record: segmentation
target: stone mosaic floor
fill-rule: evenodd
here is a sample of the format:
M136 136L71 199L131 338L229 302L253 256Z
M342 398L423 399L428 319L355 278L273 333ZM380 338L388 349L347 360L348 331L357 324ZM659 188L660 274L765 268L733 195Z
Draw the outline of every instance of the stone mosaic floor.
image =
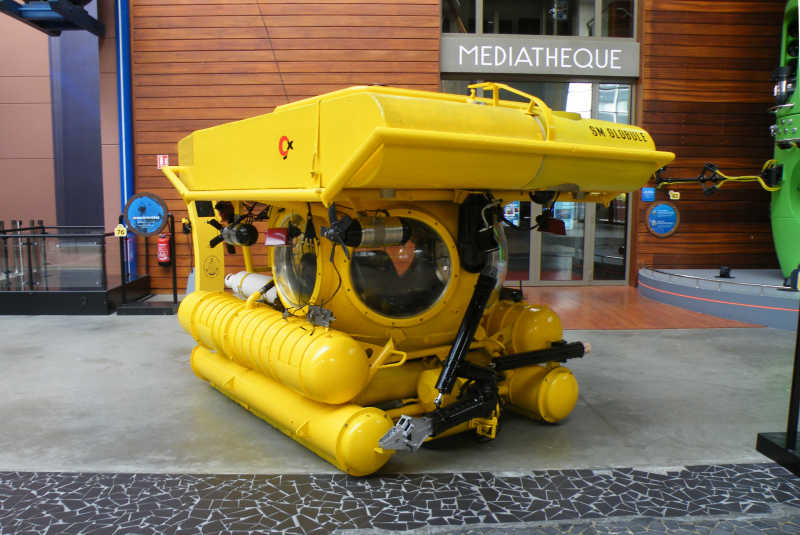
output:
M663 471L644 471L631 469L539 471L521 475L482 473L392 475L358 479L338 474L300 475L204 475L37 473L0 472L0 534L26 534L83 533L88 534L281 533L285 534L414 530L420 533L452 533L618 534L626 533L703 534L800 534L800 479L772 463L739 465L695 466Z

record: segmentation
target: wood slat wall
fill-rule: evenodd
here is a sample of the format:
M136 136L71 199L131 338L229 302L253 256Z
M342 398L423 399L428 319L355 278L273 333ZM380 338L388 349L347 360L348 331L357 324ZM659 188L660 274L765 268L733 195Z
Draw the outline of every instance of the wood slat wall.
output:
M695 177L706 162L713 162L729 175L758 174L764 161L772 157L772 142L767 130L774 117L765 110L772 105L770 73L777 65L784 0L737 0L721 1L671 0L641 0L640 16L642 67L639 89L639 107L642 126L652 134L659 149L675 152L677 156L666 176L677 177ZM644 222L648 204L635 201L633 213L638 215L638 224L634 231L631 281L635 281L638 268L644 266L667 268L715 268L725 264L734 268L777 268L769 221L769 194L756 185L729 185L707 198L697 186L672 187L681 192L681 199L675 202L680 212L679 230L669 238L657 238L649 233ZM657 199L667 199L666 191L658 190Z
M179 221L185 214L184 204L156 167L156 154L170 154L170 163L177 163L176 142L193 130L272 111L277 105L353 85L384 84L435 91L439 89L440 0L380 0L376 2L337 0L282 3L248 0L132 0L132 57L134 108L135 176L137 192L148 191L162 196ZM192 263L187 238L179 233L177 251L179 287L182 291ZM155 290L170 288L170 269L158 266L153 257L149 265ZM229 267L242 266L241 258L231 258Z

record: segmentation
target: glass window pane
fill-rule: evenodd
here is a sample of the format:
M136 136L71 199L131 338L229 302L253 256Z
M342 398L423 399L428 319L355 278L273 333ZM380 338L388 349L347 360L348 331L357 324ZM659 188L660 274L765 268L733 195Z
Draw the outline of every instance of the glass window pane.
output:
M554 217L563 221L566 229L566 235L559 235L548 233L542 233L541 272L540 280L583 280L585 217L585 207L583 203L565 202L556 202L554 208Z
M442 33L475 33L475 0L442 0Z
M602 0L602 36L619 37L633 37L633 31L634 11L633 0Z
M593 275L594 280L625 280L626 266L627 194L622 194L610 202L608 207L601 204L596 204L596 221Z
M619 123L630 124L631 89L630 85L624 84L598 84L598 108L597 117L602 120Z
M582 118L591 118L591 112L592 88L592 83L569 83L565 109L566 111L580 114Z
M468 86L478 82L474 80L450 79L443 79L441 81L441 88L442 92L460 95L468 95L469 91Z
M511 82L510 85L516 89L537 97L544 101L548 106L554 110L565 110L569 96L571 84L567 82ZM505 100L525 102L529 102L527 98L507 92L501 92L501 98ZM487 92L486 97L491 95Z
M484 0L484 33L491 33L541 35L560 35L591 36L591 24L594 14L594 0Z
M58 230L51 230L46 233L37 230L15 233L14 229L8 229L10 235L24 235L24 238L11 238L0 240L0 291L8 290L13 291L93 290L102 289L105 282L103 275L103 248L104 238L97 235L103 232L102 227L95 230L89 229L70 229L63 232L77 237L56 237ZM89 234L81 238L80 234Z
M594 280L624 280L626 272L626 244L628 195L622 194L613 200L608 207L600 204L596 205L593 276ZM626 84L598 84L598 119L627 124L630 124L631 86Z
M506 225L505 230L508 242L508 268L506 280L515 281L529 281L530 251L531 203L527 202L514 201L504 206L504 216L506 220L517 227Z

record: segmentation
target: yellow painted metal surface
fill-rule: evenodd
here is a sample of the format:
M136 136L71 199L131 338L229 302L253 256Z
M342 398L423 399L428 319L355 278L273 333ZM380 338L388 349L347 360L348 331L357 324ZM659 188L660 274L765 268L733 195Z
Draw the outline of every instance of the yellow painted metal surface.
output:
M450 343L471 295L478 273L469 273L461 269L454 237L457 230L458 206L452 203L428 202L422 206L375 204L370 205L370 209L378 209L392 217L409 217L427 224L439 233L444 242L451 260L450 269L450 282L441 298L434 305L422 312L411 317L391 317L369 308L358 296L350 274L351 262L343 253L341 247L336 247L334 264L329 262L332 245L329 240L320 240L317 256L326 261L320 262L317 272L317 286L310 302L317 304L322 303L335 312L337 329L347 333L359 340L382 346L391 337L400 350L411 351ZM305 219L308 208L305 204L285 204L283 211L277 211L268 224L272 227L285 226L289 220L298 218ZM312 204L312 214L320 216L315 221L316 229L327 224L324 207ZM305 314L305 309L296 307L282 295L283 304L298 314ZM343 206L339 212L356 217L356 211Z
M549 342L561 340L563 336L563 329L559 318L547 305L532 305L522 302L501 301L486 315L485 320L486 329L489 336L503 348L504 352L511 353L518 353L544 349L549 346Z
M182 326L204 347L222 352L240 365L259 372L316 401L333 404L347 403L365 388L370 365L362 346L348 335L337 330L315 327L303 319L294 317L284 318L281 313L262 305L248 308L243 301L224 293L196 291L186 296L180 306L178 316Z
M641 128L588 119L576 119L573 114L552 113L542 102L537 108L542 112L531 116L525 103L384 87L370 87L345 89L276 108L272 113L194 132L179 142L179 177L170 177L185 199L234 199L238 190L242 199L317 200L329 205L343 190L392 188L413 189L494 189L521 190L558 189L587 192L623 192L639 187L657 169L675 158L671 153L656 151L651 137Z
M352 404L340 405L330 405L313 401L256 372L199 345L192 353L192 367L196 374L252 412L343 471L356 476L368 475L376 471L387 462L393 452L384 451L377 447L378 440L392 427L392 422L380 409Z
M558 201L605 202L645 184L652 173L675 157L657 150L648 133L638 127L581 119L574 114L550 110L540 99L496 83L475 86L489 94L486 98L381 87L354 87L278 107L273 113L196 131L179 142L180 165L161 169L186 202L193 233L196 290L183 299L178 320L199 344L191 356L194 372L240 404L347 473L364 476L380 469L393 452L378 448L378 441L401 415L420 416L435 410L436 382L474 290L478 274L463 268L459 250L459 205L477 191L501 204L515 200L528 200L533 191L558 192ZM257 257L260 247L239 247L247 272L271 265L281 312L261 302L261 292L252 293L246 302L224 292L226 247L209 245L220 232L208 222L223 223L213 207L217 201L232 201L238 214L258 202L267 205L258 224L274 229L304 228L302 250L288 262L294 241L278 255L272 246L268 258ZM502 355L545 349L564 337L559 317L546 306L498 301L494 295L471 344L468 360L483 367ZM506 371L499 377L498 394L502 403L529 417L546 422L562 421L574 408L578 393L577 380L567 368L552 363ZM419 229L415 239L361 248L359 254L375 257L373 276L381 281L370 293L363 290L353 247L346 252L321 234L330 223L328 208L335 202L337 216L362 221L379 218ZM471 431L493 439L500 407L492 416L463 422L438 436ZM418 260L438 293L421 308L396 308L407 292L424 301L429 295L423 278L414 278ZM456 402L466 380L460 377L452 394L445 397L444 406ZM503 100L504 90L522 96L527 102ZM316 315L329 312L330 327ZM378 296L384 287L402 290ZM291 277L300 280L296 289L288 282Z
M552 366L532 366L510 371L508 379L508 403L513 410L528 417L550 423L555 423L567 417L575 407L578 397L578 383L571 371L562 366L554 365Z

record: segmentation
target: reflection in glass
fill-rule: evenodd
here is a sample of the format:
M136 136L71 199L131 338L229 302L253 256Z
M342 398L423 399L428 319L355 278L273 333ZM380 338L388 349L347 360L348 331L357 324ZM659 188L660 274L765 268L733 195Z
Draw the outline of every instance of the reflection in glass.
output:
M97 290L106 288L108 275L104 265L107 241L113 246L117 240L105 240L103 228L77 227L20 227L24 230L7 229L6 235L0 234L0 291L46 291Z
M608 207L598 204L596 208L594 248L594 261L593 276L594 280L624 280L626 269L626 253L627 207L628 197L625 193L612 200ZM630 124L631 87L626 84L598 84L598 118L609 121L626 124Z
M356 294L367 307L384 316L399 318L413 317L425 311L438 301L446 290L451 274L451 260L447 246L441 236L429 226L415 219L400 218L409 230L409 238L405 243L398 245L353 249L350 276Z
M484 0L484 33L543 35L557 35L590 36L590 22L594 15L594 0L530 0L526 1L512 0Z
M547 233L542 233L541 272L540 280L583 280L585 217L585 207L583 203L565 202L556 202L554 208L554 217L563 221L565 225L566 235L558 235Z
M311 298L316 287L317 265L317 242L306 234L307 219L295 213L288 220L283 222L287 229L287 236L286 245L274 247L273 255L275 280L276 285L282 296L291 307L301 307L307 304Z
M574 83L569 83L567 96L566 100L565 111L580 114L582 118L591 118L591 112L592 88L592 83Z
M594 254L594 262L593 279L598 280L625 280L627 212L627 194L622 194L610 202L608 207L601 204L596 204L596 224Z
M602 36L617 37L633 37L633 29L634 13L633 0L602 0Z
M630 124L630 112L631 90L630 85L624 84L598 84L598 119L619 123Z
M475 0L442 0L442 33L475 33Z
M441 79L441 92L459 95L468 95L469 91L468 87L470 84L477 83L477 81L457 79Z
M514 201L504 206L504 216L506 220L519 228L508 225L505 226L509 254L506 280L529 280L530 252L531 203L527 202Z
M566 82L513 82L511 85L515 88L542 99L546 104L554 110L564 110L566 107L571 84ZM500 97L505 100L524 102L528 102L527 98L510 93L502 92Z

